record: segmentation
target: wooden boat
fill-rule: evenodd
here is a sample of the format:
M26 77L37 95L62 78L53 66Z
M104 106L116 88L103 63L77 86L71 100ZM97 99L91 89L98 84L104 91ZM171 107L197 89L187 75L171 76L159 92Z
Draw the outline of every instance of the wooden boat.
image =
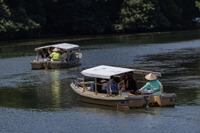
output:
M79 61L80 61L82 57L82 53L80 53L80 50L79 45L72 44L66 43L61 43L59 44L50 45L36 48L35 47L36 55L36 59L32 61L31 62L32 69L62 69L72 67L79 65ZM43 49L47 49L49 50L55 48L61 49L68 52L73 50L75 52L76 56L76 58L72 60L66 61L62 60L58 61L53 61L49 60L46 58L41 58L39 55L39 54Z
M176 96L177 95L173 93L171 94L165 93L158 95L147 94L143 95L129 95L129 92L124 91L124 92L119 93L119 95L113 95L101 93L98 93L96 87L97 89L97 78L106 79L110 79L112 75L113 76L120 76L120 74L124 74L126 73L133 72L135 76L140 76L142 77L137 77L138 81L138 82L143 84L146 82L144 76L149 73L152 73L159 77L161 76L161 74L157 72L148 71L142 70L125 68L109 66L101 65L96 67L95 67L84 70L81 72L83 76L82 81L75 80L75 81L70 84L71 88L80 96L81 101L89 103L97 104L102 105L113 106L119 108L138 108L150 106L151 107L158 106L162 107L167 106L174 106L174 100ZM87 81L88 76L90 78L95 78L95 92L92 92L87 90L90 85L91 85L92 81Z

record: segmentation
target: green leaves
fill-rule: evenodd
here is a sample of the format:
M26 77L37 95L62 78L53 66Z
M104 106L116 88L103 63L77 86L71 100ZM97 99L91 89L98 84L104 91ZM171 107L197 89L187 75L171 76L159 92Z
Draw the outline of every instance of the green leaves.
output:
M132 30L133 31L139 29L147 28L149 26L148 24L148 20L151 16L150 12L154 10L155 10L154 6L150 1L138 0L125 0L121 9L120 18L120 19L119 23L115 25L116 30L123 30L128 31Z
M197 7L198 7L200 11L200 2L199 1L195 1L196 8Z
M200 2L196 0L126 0L58 0L0 0L0 39L17 39L28 38L43 35L55 34L68 35L102 34L108 33L127 32L136 33L138 32L170 30L193 28L193 19L200 16Z
M20 38L29 36L36 34L41 27L39 26L41 25L29 17L26 10L22 7L20 3L16 4L16 5L13 3L16 1L7 1L11 6L14 5L14 8L11 8L8 7L10 6L6 4L4 0L0 0L0 38L6 38L13 39L19 37L21 37Z
M9 18L10 17L11 13L8 7L3 0L0 0L0 19L7 18Z

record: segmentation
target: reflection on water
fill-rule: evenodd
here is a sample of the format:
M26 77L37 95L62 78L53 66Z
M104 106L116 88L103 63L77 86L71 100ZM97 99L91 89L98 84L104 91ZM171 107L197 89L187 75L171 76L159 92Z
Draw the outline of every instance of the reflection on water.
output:
M83 57L81 61L81 65L73 68L57 70L31 70L30 61L35 59L35 55L34 48L46 44L43 42L36 45L30 43L16 46L14 44L11 46L4 45L0 47L0 115L0 132L91 132L128 132L132 131L137 132L175 132L200 132L199 124L200 120L199 114L200 108L200 53L200 47L199 32L193 32L171 33L144 35L146 34L136 35L112 36L103 38L102 36L91 39L74 40L70 43L80 44ZM81 76L80 73L83 69L101 64L127 67L147 70L158 71L162 73L162 78L158 79L163 83L165 91L169 93L176 93L178 97L176 99L176 106L173 108L147 108L128 110L118 110L114 108L80 102L78 95L70 89L70 83L76 78ZM62 42L60 39L56 41Z
M51 73L52 81L51 87L52 91L52 96L53 96L52 100L54 101L54 105L57 107L61 107L59 106L60 100L60 90L61 86L59 81L60 73L59 75L59 70L55 70L57 71L54 71L54 73Z

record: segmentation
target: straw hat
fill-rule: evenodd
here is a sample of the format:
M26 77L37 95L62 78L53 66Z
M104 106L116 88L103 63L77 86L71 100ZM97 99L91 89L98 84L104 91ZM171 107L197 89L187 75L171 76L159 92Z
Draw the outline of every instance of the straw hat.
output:
M60 50L61 49L55 48L54 47L53 51L56 52Z
M145 78L147 80L156 80L157 78L157 76L153 75L155 74L150 73L146 75Z

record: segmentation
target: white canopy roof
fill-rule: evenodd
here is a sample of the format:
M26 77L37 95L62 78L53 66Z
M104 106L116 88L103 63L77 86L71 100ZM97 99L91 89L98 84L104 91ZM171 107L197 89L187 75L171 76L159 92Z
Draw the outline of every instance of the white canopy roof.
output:
M157 76L161 76L161 74L157 72L148 71L142 70L132 69L119 67L109 66L103 65L99 65L101 66L98 66L84 70L81 73L86 76L91 77L99 78L110 79L111 76L122 74L122 73L133 72L137 74L145 74L152 73L156 75Z
M116 75L124 73L133 71L133 69L124 68L109 66L101 65L99 66L87 69L82 71L81 73L86 76L99 78L110 79L110 77Z
M59 44L49 45L41 47L35 48L35 51L42 50L44 48L51 48L49 47L57 48L61 49L68 50L78 49L79 47L79 45L72 44L66 43L61 43Z

